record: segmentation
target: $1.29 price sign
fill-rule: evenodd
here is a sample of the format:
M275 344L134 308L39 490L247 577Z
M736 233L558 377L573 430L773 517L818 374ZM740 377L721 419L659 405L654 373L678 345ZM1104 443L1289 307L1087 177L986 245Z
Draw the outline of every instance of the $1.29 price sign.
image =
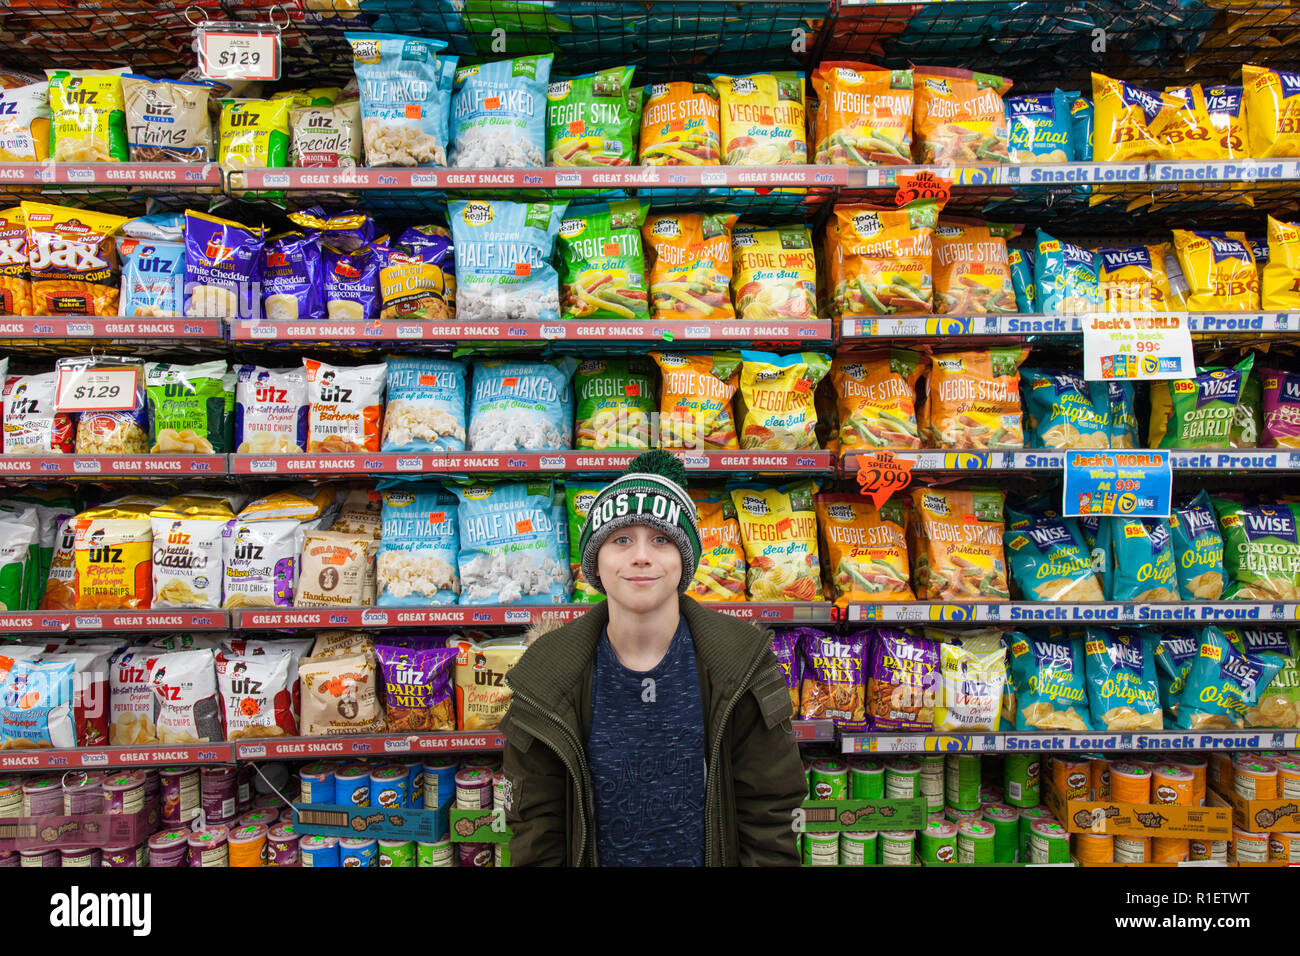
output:
M281 41L279 28L272 24L220 24L198 28L196 32L200 71L204 78L222 80L274 81L279 79L281 71L280 57Z
M105 368L59 368L56 386L55 410L61 412L127 411L135 408L139 368L130 367L117 369Z
M871 498L877 510L895 492L904 489L911 483L913 459L899 459L890 451L879 451L869 455L860 456L857 461L857 479L859 487L863 494Z

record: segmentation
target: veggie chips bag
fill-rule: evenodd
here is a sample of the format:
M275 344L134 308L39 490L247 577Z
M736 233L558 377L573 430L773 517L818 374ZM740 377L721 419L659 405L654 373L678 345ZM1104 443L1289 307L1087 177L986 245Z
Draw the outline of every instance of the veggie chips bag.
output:
M840 450L883 448L913 449L922 447L916 412L916 385L925 368L925 358L918 352L897 348L864 352L841 351L832 362L830 375L837 402Z
M726 321L736 318L731 302L732 252L731 230L738 218L732 214L709 214L673 213L647 217L642 227L642 234L649 251L648 261L652 319L658 321L678 319Z
M662 375L660 405L661 447L676 449L696 448L739 449L739 444L731 404L739 383L741 356L739 352L716 352L711 355L684 355L654 352L650 355L660 367Z
M1300 73L1246 64L1242 68L1243 88L1249 134L1250 155L1257 159L1300 156Z
M1175 253L1188 288L1186 308L1193 311L1258 311L1260 307L1260 281L1250 243L1243 232L1190 231L1175 229L1173 233Z
M567 167L614 167L631 165L636 155L636 140L642 111L642 91L633 85L634 67L626 66L550 82L547 91L547 161L549 165Z
M1088 627L1085 642L1086 664L1091 716L1096 730L1163 730L1163 720L1158 688L1155 652L1158 640L1155 636L1141 630L1111 631Z
M892 70L860 63L842 62L823 62L813 72L812 83L819 100L819 108L814 161L820 165L905 165L911 162L913 102L913 75L911 70Z
M876 315L896 313L933 312L932 244L940 206L932 200L918 200L902 210L860 205L837 205L834 210L837 240L833 252L836 273L833 294L836 313L840 315Z
M720 161L720 110L717 92L711 85L686 81L674 81L649 85L645 89L639 140L639 160L641 165L656 166L699 165L718 165Z
M740 442L742 448L778 450L811 449L819 448L816 433L817 417L814 396L817 385L830 369L830 357L821 353L807 352L784 356L762 352L743 350L737 417L741 423Z
M754 166L801 164L807 163L807 145L805 137L805 111L804 74L797 72L778 72L737 76L711 75L720 100L722 149L725 165Z
M731 489L730 494L739 522L746 556L748 587L751 600L758 602L811 601L819 599L821 590L816 518L813 501L818 486L810 481L800 481L776 487L744 486Z
M1017 310L1005 240L1020 233L1017 226L987 223L976 220L945 217L938 222L933 241L933 275L935 312L940 314L1009 313Z
M645 265L640 228L646 218L646 207L638 200L603 203L572 210L560 223L557 241L563 264L560 277L562 318L566 319L603 320L645 320L649 315L645 277Z
M1007 527L1004 538L1005 553L1015 581L1022 594L1031 601L1100 601L1104 599L1102 588L1092 570L1089 550L1073 520L1061 517L1060 512L1043 498L1028 503L1022 508L1006 507Z
M1009 131L1003 97L1011 88L1013 82L1002 77L960 69L916 67L913 73L915 104L914 128L917 140L914 150L918 162L925 164L947 164L1009 161Z
M1224 543L1218 527L1209 492L1202 489L1193 499L1172 508L1169 520L1174 546L1177 581L1181 600L1218 601L1222 596L1226 581L1223 559L1224 555Z
M746 567L740 527L730 493L691 488L689 493L697 508L701 548L700 560L686 594L698 601L707 602L713 601L734 602L746 600Z
M731 285L737 316L741 320L757 322L780 321L804 321L816 318L817 306L816 262L810 229L799 224L768 229L742 226L732 232L732 252L733 274Z
M909 582L909 566L905 532L908 517L906 504L901 500L886 501L878 510L866 497L850 494L818 494L815 501L823 552L833 588L835 605L842 607L855 601L882 602L912 601L916 599Z
M965 490L935 487L911 489L911 499L920 532L918 541L924 552L925 577L919 599L946 601L973 600L1009 600L1003 541L1003 494L994 490Z
M1028 350L1012 346L995 346L983 350L937 353L932 360L925 408L929 418L929 445L936 448L997 450L1023 448L1024 442L1020 397L1019 367L1028 356Z

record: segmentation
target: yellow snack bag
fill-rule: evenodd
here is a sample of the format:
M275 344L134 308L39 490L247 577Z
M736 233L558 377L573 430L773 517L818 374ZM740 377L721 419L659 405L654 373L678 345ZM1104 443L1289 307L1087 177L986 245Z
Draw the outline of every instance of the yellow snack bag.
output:
M733 273L731 284L737 317L743 320L762 322L777 320L802 321L816 318L816 265L810 230L806 226L792 225L765 229L754 227L738 227L732 233L732 257Z
M926 591L933 599L943 601L972 600L1008 600L1010 596L1003 546L1003 493L996 490L966 490L934 487L911 489L911 500L919 526L917 542L925 556Z
M1156 244L1098 248L1095 253L1101 297L1106 311L1161 312L1186 308L1182 295L1172 292L1165 259L1170 247L1165 242Z
M1006 240L1019 234L1020 226L986 223L977 220L945 217L939 220L933 239L934 312L944 314L1002 313L1017 312L1017 307L1011 277Z
M27 251L26 220L20 205L6 209L0 210L0 315L23 316L32 315L32 305L29 261Z
M934 730L938 732L997 732L1001 718L1004 688L1007 676L1006 651L1000 634L960 636L954 641L939 645L939 676L934 713Z
M1099 162L1112 161L1169 160L1175 158L1172 146L1150 129L1164 110L1177 110L1179 102L1173 97L1092 72L1094 111L1093 160Z
M248 168L275 168L289 166L290 114L294 99L287 97L273 100L235 99L223 100L219 125L218 158L222 168L236 173L231 178L232 186L243 186L243 176L238 171ZM248 195L270 197L284 195L276 190Z
M808 352L782 356L771 353L743 350L737 416L741 423L740 443L742 448L778 450L813 449L819 448L815 432L817 419L814 396L817 385L830 369L830 357L820 353Z
M126 162L129 158L126 130L125 106L121 78L129 69L105 70L49 70L50 146L50 159L62 162Z
M1187 308L1192 311L1258 311L1260 307L1260 284L1251 245L1243 232L1191 231L1174 229L1173 233L1175 252L1188 288Z
M671 213L648 216L641 228L646 247L653 320L730 320L735 318L730 292L732 269L732 247L731 230L738 218L733 214L707 214Z
M1199 83L1186 87L1166 87L1165 94L1177 100L1177 106L1162 111L1150 128L1153 134L1162 138L1170 147L1175 159L1238 159L1247 157L1246 117L1243 108L1242 87L1221 85L1204 87Z
M1250 155L1257 159L1300 156L1300 73L1244 64L1242 71Z
M819 102L817 133L815 139L815 162L820 165L905 165L911 162L913 114L913 75L911 70L894 70L854 62L823 62L814 71L812 80Z
M777 72L738 76L713 75L712 79L720 101L723 164L737 166L755 166L801 164L807 163L807 145L805 135L805 109L804 76L801 72Z
M932 245L940 204L931 200L919 200L900 210L863 205L840 205L835 207L836 241L834 250L836 281L833 294L836 314L841 315L872 315L898 313L928 313L933 311Z
M660 430L662 447L674 449L739 449L739 444L732 409L732 399L738 387L741 356L738 352L718 352L711 355L686 355L667 353L650 353L662 372L660 395Z
M699 533L701 541L701 556L691 583L686 593L697 601L708 602L742 602L746 600L746 569L740 527L730 495L725 492L716 492L698 488L690 488L689 493L697 508Z
M993 346L982 350L936 353L931 361L926 408L929 419L929 434L922 433L923 442L928 436L930 448L1005 450L1024 447L1019 368L1028 356L1030 350L1016 346Z
M747 564L747 577L750 600L757 602L811 601L819 599L821 590L816 518L813 499L818 489L817 483L805 480L775 487L744 486L732 489L730 493L740 525Z
M1009 162L1009 128L1003 96L1011 89L1012 81L999 76L951 68L915 67L913 73L915 106L914 129L917 142L914 148L918 162L924 164Z
M818 494L815 499L819 532L837 607L860 601L912 601L916 599L909 583L909 565L905 530L909 511L902 499L886 501L878 510L867 498L852 494Z
M688 165L718 165L720 158L720 112L717 94L712 86L686 81L676 81L646 86L640 130L639 153L641 164L659 166Z
M144 504L116 503L89 509L74 517L75 609L149 609L152 604L152 552L153 540L149 506Z
M840 449L844 451L875 448L914 449L922 447L916 412L916 385L925 368L926 357L917 352L896 348L865 352L840 352L833 361L830 373L838 407Z
M1300 224L1284 222L1268 216L1268 260L1261 270L1261 302L1263 310L1292 311L1300 309Z
M21 205L26 224L26 242L31 284L31 303L34 315L62 315L117 316L119 294L118 257L113 235L128 218L76 208L23 201Z

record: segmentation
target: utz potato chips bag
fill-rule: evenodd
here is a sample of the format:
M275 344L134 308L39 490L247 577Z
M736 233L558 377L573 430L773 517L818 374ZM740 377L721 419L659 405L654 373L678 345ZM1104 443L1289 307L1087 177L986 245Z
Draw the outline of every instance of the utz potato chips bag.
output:
M732 399L739 385L741 355L737 352L716 352L711 355L686 355L652 352L651 356L660 368L662 375L660 394L660 436L662 447L677 449L693 448L738 449L739 445L735 421L732 414Z
M972 600L1008 600L1010 596L1003 545L1003 494L995 490L965 490L935 487L911 489L911 500L919 533L918 562L923 549L926 599L945 601Z
M697 507L699 531L702 551L695 573L686 593L698 601L706 602L713 601L734 602L746 600L746 567L740 527L732 500L728 493L693 488L688 490Z
M626 66L602 70L596 73L550 82L547 91L547 128L548 164L554 166L577 167L582 166L613 167L630 165L636 157L636 141L642 110L642 90L633 85L634 67Z
M818 447L816 433L817 417L814 396L817 385L830 369L830 357L821 353L807 352L784 356L762 352L743 350L737 416L741 422L740 443L742 448L778 450L813 449Z
M1176 698L1177 710L1175 726L1181 729L1200 730L1245 728L1247 713L1255 708L1267 687L1282 668L1282 661L1271 655L1247 656L1232 643L1224 632L1214 625L1207 625L1202 629L1197 656L1193 661L1181 692Z
M901 210L861 205L837 205L834 210L837 240L833 253L836 271L833 298L837 315L876 315L896 313L928 313L933 311L933 235L938 223L939 204L931 200L917 200Z
M1005 240L1018 234L1020 227L988 223L969 219L943 218L938 222L933 241L933 275L935 312L943 314L1009 313L1017 310Z
M673 214L648 216L641 229L649 253L647 260L651 301L651 319L658 321L678 319L726 321L736 318L731 302L732 252L731 230L738 217L730 214Z
M648 316L645 264L640 228L646 218L646 206L638 200L603 203L570 210L560 224L557 243L563 264L560 277L562 317L566 319L603 320L645 320Z
M1208 491L1202 489L1194 498L1172 508L1169 521L1174 547L1177 579L1181 600L1217 601L1221 598L1226 582L1223 560L1224 546Z
M1300 449L1300 373L1276 369L1259 369L1256 374L1261 383L1262 393L1262 421L1260 447Z
M641 165L660 166L693 165L718 165L720 161L720 109L717 92L711 85L686 81L651 84L645 88L639 139L639 161Z
M1108 406L1097 408L1088 382L1077 372L1064 370L1022 369L1021 374L1026 422L1033 447L1064 449L1102 449L1111 447Z
M821 589L816 518L813 499L818 486L809 480L775 487L745 486L731 489L730 494L740 526L746 559L748 588L751 601L762 602L812 601L820 599Z
M152 529L149 516L151 505L143 502L139 504L110 504L86 510L72 519L75 532L74 546L76 609L149 609L152 603Z
M1247 64L1242 67L1243 88L1249 137L1250 155L1257 159L1300 156L1300 73L1273 69Z
M272 168L288 166L292 99L282 98L273 100L231 99L223 100L219 125L218 154L220 164L225 170L236 171L256 167ZM242 185L242 177L237 174L231 177L233 185ZM283 192L274 191L260 194L266 196L282 196Z
M126 162L130 158L126 132L126 116L121 77L129 70L49 70L50 159L61 162Z
M31 307L35 315L60 315L117 316L119 303L118 258L113 235L128 219L83 209L23 201L21 206L26 224L26 244L31 285Z
M1174 293L1171 286L1166 264L1169 248L1167 244L1158 244L1100 248L1095 251L1094 258L1102 306L1107 312L1161 312L1185 308L1182 296Z
M1000 635L964 636L953 642L939 644L939 684L934 713L934 731L939 732L997 732L1001 715L1003 691L1006 680L1006 651Z
M1173 148L1150 128L1165 110L1177 109L1179 101L1167 95L1093 72L1092 76L1095 131L1093 135L1092 161L1125 162L1147 160L1169 160L1174 158Z
M1300 308L1300 224L1284 222L1269 216L1267 220L1268 230L1268 256L1260 271L1261 302L1263 310L1292 311Z
M815 162L819 165L905 165L911 162L913 102L913 75L911 70L892 70L860 63L842 62L823 62L813 72L812 83L819 100L817 135L815 139Z
M823 556L830 575L836 605L842 607L855 601L878 602L912 601L916 599L909 582L910 574L905 532L908 515L904 500L887 500L878 510L866 497L850 494L819 494L815 499Z
M1039 228L1037 232L1037 248L1034 260L1034 276L1036 309L1045 314L1072 314L1099 311L1102 300L1095 256L1091 251L1063 240L1056 240Z
M1093 729L1089 722L1088 689L1083 639L1076 637L1057 640L1036 639L1021 632L1009 632L1011 679L1016 689L1015 730L1067 730L1088 731Z
M1194 378L1169 380L1167 390L1171 400L1170 414L1161 434L1156 425L1157 406L1153 397L1150 441L1154 448L1225 448L1230 446L1230 436L1246 380L1250 373L1255 355L1249 352L1234 368L1200 368ZM1152 387L1153 396L1162 390Z
M1009 128L1009 153L1011 163L1062 163L1074 160L1076 153L1074 142L1074 123L1071 107L1077 95L1058 90L1050 94L1023 95L1008 97L1006 103Z
M917 161L923 164L947 164L1009 161L1009 130L1003 97L1011 88L1013 82L1002 77L965 70L933 67L915 67L913 74L915 105L914 129L916 137L914 151Z
M1199 83L1186 87L1167 88L1164 93L1176 101L1176 106L1163 110L1151 127L1151 132L1168 144L1176 160L1205 159L1240 159L1248 155L1242 90L1240 86L1220 86L1204 87Z
M1224 541L1224 563L1231 582L1223 596L1225 600L1293 601L1300 597L1300 504L1272 504L1249 506L1221 497L1213 497L1213 502Z
M1251 245L1243 232L1190 231L1175 229L1173 233L1175 253L1188 288L1186 299L1188 309L1194 311L1258 311L1260 307L1260 284Z
M731 284L737 317L742 320L759 322L778 321L806 321L817 317L817 294L816 265L811 233L806 226L792 225L768 229L745 226L737 227L732 234L732 257L733 273Z
M922 447L916 412L916 385L925 368L925 358L918 352L897 348L865 352L839 352L832 363L830 373L838 410L840 450L883 448L913 449Z
M1092 569L1090 551L1074 521L1061 516L1059 511L1044 499L1037 499L1020 508L1006 507L1007 528L1004 537L1005 554L1015 581L1023 596L1032 601L1102 601L1104 597L1101 586Z
M1020 394L1019 367L1028 356L1028 350L1011 346L995 346L984 350L937 353L931 361L926 408L929 419L929 447L957 449L1014 449L1024 447Z
M726 166L762 166L806 163L808 150L805 135L805 109L804 76L801 72L777 72L742 76L710 75L720 100L722 152Z
M1167 519L1112 517L1112 547L1114 566L1111 601L1157 602L1178 600L1175 560L1170 527Z
M1096 730L1161 730L1163 726L1155 654L1158 639L1155 635L1139 630L1111 631L1087 627L1085 639L1086 669L1092 722Z

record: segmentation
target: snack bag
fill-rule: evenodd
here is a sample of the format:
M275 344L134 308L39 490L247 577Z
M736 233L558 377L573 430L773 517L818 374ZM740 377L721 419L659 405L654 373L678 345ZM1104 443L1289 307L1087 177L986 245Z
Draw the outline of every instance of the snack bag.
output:
M184 295L185 248L183 242L148 241L130 237L115 240L122 263L119 314L128 317L177 317L183 314Z
M471 731L496 730L508 710L513 692L504 677L523 655L527 645L507 638L478 643L470 640L462 640L453 645L457 652L455 663L455 685L457 725L460 730Z
M441 450L464 451L467 433L466 426L467 371L463 362L430 358L389 358L387 362L387 404L383 414L382 450L399 452Z
M748 226L737 227L732 234L732 272L731 287L738 319L755 322L790 321L798 322L816 319L816 266L811 233L807 227L795 225L766 229Z
M153 559L152 608L220 608L222 604L222 565L223 535L227 525L235 520L231 508L202 500L178 496L150 513Z
M1087 515L1075 519L1084 542L1090 553L1091 565L1095 575L1101 583L1105 600L1112 600L1114 572L1114 559L1112 554L1113 522L1110 517Z
M624 66L551 82L547 90L547 165L563 167L613 167L630 165L636 156L637 136L642 112L642 90L633 85L634 66Z
M812 86L820 101L814 161L819 165L908 165L911 161L913 114L913 75L911 70L892 70L860 63L826 61L817 66L812 75Z
M0 655L0 749L71 748L77 745L75 724L73 717L74 681L74 662L54 658L46 661L18 660Z
M381 644L374 647L384 682L388 732L438 732L454 730L456 723L454 705L454 665L458 652L456 648L411 648Z
M262 304L267 321L311 321L325 319L326 311L322 288L322 255L319 235L306 236L296 232L289 232L271 239L263 248L261 268L263 291Z
M982 600L1010 600L1003 546L1003 494L993 490L966 490L937 488L911 488L911 499L925 555L926 593L940 601Z
M877 628L871 645L866 694L866 716L875 729L932 731L938 696L939 643L892 628Z
M1009 133L1004 96L1011 88L1013 82L1002 77L967 70L933 67L914 67L915 120L914 125L916 140L913 151L920 164L947 164L1009 161Z
M459 546L457 508L445 492L386 490L383 494L381 517L382 533L376 564L377 606L404 607L455 604L460 588L458 568Z
M259 318L261 299L257 293L265 231L262 227L249 227L239 223L187 210L185 214L185 269L186 315L216 318Z
M386 382L386 366L382 364L345 368L333 366L313 359L304 359L308 405L308 452L378 452L380 448L380 431L384 390Z
M579 545L582 531L591 507L599 493L605 487L603 482L565 481L564 491L566 499L568 531L568 548L571 577L574 583L573 602L583 604L598 603L606 598L587 581L581 571L582 556ZM740 592L742 601L744 592L743 567ZM701 514L701 540L704 536L703 518ZM701 555L701 568L705 559L705 554Z
M815 501L822 550L830 576L836 606L843 607L852 602L892 602L917 600L909 585L909 565L905 531L909 513L902 500L888 500L878 509L867 499L856 494L817 494Z
M450 108L457 57L440 55L448 44L442 40L383 33L360 32L343 34L350 46L359 93L366 161L368 166L446 166Z
M730 292L732 272L732 247L731 230L738 218L733 214L662 214L648 217L642 226L642 232L649 254L647 260L652 308L650 317L656 321L679 319L725 321L735 319Z
M1223 596L1225 600L1249 600L1271 602L1295 601L1300 595L1300 538L1297 528L1300 523L1300 504L1284 504L1249 506L1225 498L1213 497L1213 502L1224 541L1224 563L1231 582Z
M1108 404L1098 405L1090 383L1073 370L1022 369L1021 373L1027 430L1033 447L1068 449L1102 449L1110 447L1111 436Z
M26 220L21 206L0 210L0 315L32 315L32 292L27 244ZM4 90L0 87L0 108ZM0 157L4 153L0 147Z
M1089 627L1084 641L1091 718L1096 730L1130 731L1164 729L1155 662L1156 636L1141 630L1110 631Z
M452 235L446 228L435 224L408 228L389 246L379 271L379 284L382 304L381 319L444 320L454 318L456 289L454 276Z
M805 628L785 628L773 631L772 650L782 671L790 697L792 706L791 715L793 719L798 719L800 711L800 704L803 658L803 648Z
M1007 529L1004 540L1006 558L1021 594L1028 600L1046 602L1071 601L1103 601L1104 597L1101 586L1092 570L1090 551L1074 521L1063 517L1045 498L1028 502L1021 510L1008 506L1006 510Z
M1070 106L1079 96L1056 89L1052 94L1022 95L1006 97L1006 105L1009 129L1009 161L1016 163L1056 163L1072 161L1078 153L1074 143L1074 121Z
M313 656L300 661L301 712L300 731L303 736L318 736L383 732L386 728L385 718L376 693L377 669L375 654L371 652L325 657Z
M1254 354L1249 352L1233 369L1217 368L1199 368L1194 378L1170 380L1166 388L1171 402L1169 419L1160 429L1156 427L1157 406L1153 398L1150 441L1155 448L1229 448L1230 434L1246 380L1250 376ZM1152 388L1153 396L1163 389Z
M933 309L932 243L940 205L933 200L917 200L901 210L859 205L837 205L834 210L837 240L831 253L838 273L833 292L836 314L841 315L873 315L897 313L930 313Z
M571 380L578 363L570 356L541 362L498 360L477 361L473 364L468 427L469 448L473 451L498 451L571 449L574 396Z
M293 607L305 534L303 524L296 518L263 519L247 517L242 513L236 520L227 524L222 541L224 560L224 607Z
M150 506L142 504L110 505L85 510L72 519L75 532L74 555L75 567L76 609L149 609L152 604L152 531L149 516Z
M1106 312L1162 312L1186 308L1182 295L1172 290L1166 264L1169 247L1167 243L1160 244L1098 248L1095 252L1094 257L1102 306Z
M718 449L739 449L739 444L731 408L732 398L738 388L741 357L739 352L716 352L711 355L686 355L652 352L651 356L661 369L660 410L661 447L675 449L713 448Z
M1290 448L1300 448L1300 373L1274 369L1258 369L1255 374L1262 384L1262 408L1263 416L1260 447Z
M150 362L145 365L145 385L148 398L153 445L150 451L154 453L207 454L225 454L228 450L226 443L226 388L223 380L228 370L224 359L192 366Z
M1177 581L1181 600L1217 601L1221 599L1226 582L1224 563L1224 543L1219 531L1209 492L1203 489L1194 498L1172 508L1169 522L1174 546Z
M730 494L740 526L747 564L748 591L752 602L817 601L821 592L816 520L813 501L818 486L810 481L799 481L776 487L745 486L731 489Z
M1268 256L1260 271L1261 293L1261 303L1264 310L1293 311L1300 308L1300 224L1284 222L1268 215Z
M1006 681L1006 651L1000 635L961 637L958 642L946 642L939 645L939 680L934 713L934 731L939 732L996 732L999 726L1004 685Z
M1245 376L1237 405L1234 411L1233 424L1229 434L1229 448L1259 448L1259 442L1263 429L1263 390L1259 371ZM1249 357L1255 358L1256 353L1246 352Z
M58 315L117 316L119 291L117 273L118 261L113 235L128 219L82 209L24 201L21 206L26 224L26 244L31 285L31 309L35 315Z
M1015 296L1017 312L1031 314L1036 311L1037 291L1034 279L1034 260L1032 252L1027 249L1008 249L1008 262L1012 286Z
M571 579L567 546L562 547L553 505L555 493L549 480L534 480L525 482L481 483L452 487L460 503L457 513L460 537L459 568L461 584L460 604L555 604L567 602Z
M372 535L329 531L310 531L304 535L299 578L294 595L294 607L355 607L373 604L366 587L376 549Z
M213 88L209 84L179 80L159 80L128 73L120 79L124 106L124 127L131 162L203 162L208 159L212 136L208 96Z
M1073 314L1101 311L1102 299L1095 256L1091 251L1062 240L1056 240L1039 228L1037 232L1037 249L1034 259L1034 276L1036 308L1044 314Z
M666 82L645 86L639 138L639 164L648 166L715 165L720 164L720 108L716 90L708 84L685 81Z
M1186 299L1188 309L1194 311L1258 311L1260 307L1260 282L1250 244L1243 232L1190 231L1175 229L1173 233L1175 253L1188 288Z
M281 98L272 100L238 99L223 99L219 127L219 162L224 170L231 172L231 185L237 188L243 185L242 169L251 168L275 168L288 166L290 130L289 120L292 103L291 99ZM284 196L282 190L247 194L267 198Z
M1213 624L1202 627L1198 651L1181 692L1177 697L1176 728L1193 730L1210 730L1245 729L1247 712L1255 710L1264 691L1282 668L1282 661L1271 655L1247 656L1232 643L1224 632Z
M982 222L978 220L946 217L939 220L933 239L933 275L935 312L941 314L958 314L1011 313L1017 310L1005 239L1018 235L1021 227Z
M1257 159L1265 159L1300 155L1300 79L1299 73L1245 64L1242 68L1243 89L1249 136L1250 155Z
M127 69L111 70L47 70L50 123L50 159L59 162L125 162L129 160L122 78Z
M701 540L701 557L686 594L701 602L742 602L746 600L746 567L740 527L730 494L692 488L687 490L697 507L698 527Z
M1089 722L1088 689L1083 639L1077 637L1060 640L1035 639L1022 632L1009 632L1006 636L1010 643L1010 670L1016 693L1015 730L1020 731L1032 730L1049 731L1089 731L1093 729Z
M1093 157L1094 105L1090 99L1081 96L1073 100L1071 107L1071 114L1073 126L1074 152L1073 157L1074 161L1091 161Z
M1198 83L1187 87L1166 88L1165 94L1175 100L1177 105L1163 110L1151 126L1151 133L1167 143L1175 159L1184 160L1242 159L1248 155L1242 90L1240 86L1215 86L1207 88Z
M50 115L48 93L49 82L28 77L34 81L11 86L0 83L0 162L28 162L43 161L49 157L50 129Z
M328 319L332 321L353 321L368 322L379 318L382 304L379 286L379 275L382 268L388 264L389 250L385 245L369 244L351 252L341 252L326 246L322 253L324 281L323 289ZM444 289L447 277L444 272Z
M34 455L71 454L74 448L74 416L69 413L56 413L54 409L57 373L52 371L44 374L7 376L3 391L3 454L8 455Z
M297 670L292 652L227 657L223 653L215 656L215 672L226 731L226 740L288 736L297 736L298 728L293 711L293 690L290 683L290 669Z
M1230 640L1244 651L1246 657L1253 661L1263 658L1272 658L1280 667L1278 673L1259 693L1256 704L1245 711L1245 726L1250 727L1267 727L1290 728L1300 726L1300 639L1294 630L1240 628L1225 631Z
M451 112L451 166L470 168L489 167L515 168L546 165L547 138L547 92L553 57L549 54L461 67L455 70Z
M557 242L563 263L560 277L562 314L564 319L580 319L596 321L623 320L645 320L649 316L641 227L645 220L647 209L644 203L635 200L602 203L572 210L560 223Z
M1160 699L1164 713L1174 720L1177 716L1178 700L1199 650L1200 638L1194 629L1167 629L1162 632L1155 651Z
M804 74L799 72L774 72L742 76L710 75L719 97L721 113L720 121L723 163L735 166L762 166L806 163L808 151L805 136L805 109Z
M1110 599L1116 601L1157 602L1178 600L1175 560L1169 523L1166 519L1116 517L1111 519L1114 575Z
M1168 95L1104 76L1094 72L1092 76L1095 132L1091 159L1096 162L1124 162L1148 160L1170 160L1175 158L1172 146L1151 129L1164 110L1177 110L1180 101Z
M1136 392L1133 383L1123 381L1110 380L1103 382L1088 382L1089 392L1097 415L1106 417L1111 449L1130 449L1139 447L1138 424L1135 407Z
M817 385L830 369L830 357L821 353L807 352L784 356L742 349L742 364L737 412L741 422L741 448L779 450L814 449L819 448L815 432L817 421L814 394Z
M930 447L961 449L1015 449L1024 447L1018 368L1028 356L1028 349L1011 346L995 346L979 351L938 353L932 358L926 407L930 423L928 436Z
M584 360L575 371L574 383L577 405L576 430L576 447L580 449L649 449L651 436L651 420L655 412L651 364L641 357Z
M290 165L302 168L328 168L351 170L363 164L363 130L361 98L358 93L354 92L329 104L295 107L290 110Z
M234 420L234 451L241 454L302 453L307 445L307 422L308 408L305 370L301 368L285 369L270 369L255 365L242 365L237 368Z
M803 638L802 647L803 652L800 715L802 719L832 719L841 730L865 730L869 725L866 714L866 691L864 675L870 632L862 630L841 642L839 635L828 635L811 628L801 629Z
M832 362L830 375L837 402L839 426L838 436L841 451L880 448L915 449L921 447L916 410L917 400L916 385L926 366L926 359L921 353L899 348L862 352L840 351Z
M550 263L554 253L556 238L566 207L565 203L511 202L494 199L449 202L448 207L456 256L456 316L465 321L549 321L559 317L558 275Z

